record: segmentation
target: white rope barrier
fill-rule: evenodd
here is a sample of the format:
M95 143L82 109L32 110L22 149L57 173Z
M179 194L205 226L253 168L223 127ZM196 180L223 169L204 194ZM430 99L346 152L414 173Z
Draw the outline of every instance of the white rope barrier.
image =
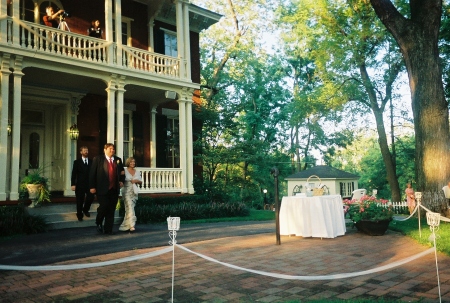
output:
M24 266L4 265L0 265L0 270L7 270L30 271L41 271L64 270L71 270L91 268L98 267L106 266L138 260L157 256L173 251L173 246L171 246L166 248L156 251L133 256L126 257L114 260L106 261L102 262L81 264L61 265L34 266Z
M419 205L416 205L415 209L414 210L410 215L411 216L409 216L405 218L394 217L393 219L396 221L405 221L411 218L417 211L419 207Z
M187 248L177 244L174 244L178 247L188 252L198 256L209 261L220 264L227 267L239 270L253 273L266 276L277 278L292 280L312 281L323 280L327 280L340 279L354 277L378 272L393 268L407 263L422 257L430 253L434 252L435 248L431 248L425 251L418 254L395 262L382 266L373 269L357 272L351 273L347 273L328 275L306 276L298 276L282 274L273 273L257 270L249 269L241 267L231 264L223 262L217 260L199 253L193 251Z

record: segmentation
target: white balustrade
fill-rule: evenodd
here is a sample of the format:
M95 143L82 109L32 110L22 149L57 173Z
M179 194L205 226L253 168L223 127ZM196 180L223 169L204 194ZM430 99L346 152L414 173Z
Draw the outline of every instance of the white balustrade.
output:
M140 188L139 193L166 193L181 192L181 182L182 170L175 168L154 168L140 167L136 169L138 169L141 173L142 180L143 182Z

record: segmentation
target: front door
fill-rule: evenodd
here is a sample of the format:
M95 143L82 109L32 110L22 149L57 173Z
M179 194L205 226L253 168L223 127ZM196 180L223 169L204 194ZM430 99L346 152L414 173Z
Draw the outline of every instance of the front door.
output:
M21 145L20 166L19 164L20 170L19 175L21 180L30 170L44 169L44 127L36 126L26 126L22 125L21 130Z

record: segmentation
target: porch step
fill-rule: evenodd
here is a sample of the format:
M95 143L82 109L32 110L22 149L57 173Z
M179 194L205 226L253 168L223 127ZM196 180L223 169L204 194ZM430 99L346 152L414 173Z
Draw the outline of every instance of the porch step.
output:
M54 204L50 203L37 207L32 208L28 207L27 210L30 215L38 215L44 217L49 226L50 229L60 229L80 227L95 227L95 220L97 213L97 208L99 204L94 202L91 206L90 211L90 217L83 216L83 221L78 221L76 214L76 203L68 203L64 204L60 203ZM116 224L122 222L122 218L118 216L118 211L115 212L116 215L114 223Z

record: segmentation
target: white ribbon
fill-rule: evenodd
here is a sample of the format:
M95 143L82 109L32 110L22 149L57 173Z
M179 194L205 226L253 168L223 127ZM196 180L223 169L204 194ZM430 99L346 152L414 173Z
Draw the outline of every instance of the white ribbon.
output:
M284 279L293 280L313 281L320 280L327 280L340 279L354 277L378 272L393 268L410 262L435 251L434 247L427 250L418 254L395 262L382 266L372 269L358 272L337 274L329 275L305 276L298 276L282 274L272 273L258 270L248 269L220 261L193 251L187 248L177 244L174 244L178 247L186 251L196 255L209 261L217 263L222 265L228 267L235 269L249 272L261 275Z
M40 271L63 270L70 270L90 268L112 265L127 262L153 257L167 253L173 251L173 246L156 251L133 256L126 257L119 259L101 262L84 264L59 265L37 266L24 266L4 265L0 265L0 270L10 270L33 271Z

